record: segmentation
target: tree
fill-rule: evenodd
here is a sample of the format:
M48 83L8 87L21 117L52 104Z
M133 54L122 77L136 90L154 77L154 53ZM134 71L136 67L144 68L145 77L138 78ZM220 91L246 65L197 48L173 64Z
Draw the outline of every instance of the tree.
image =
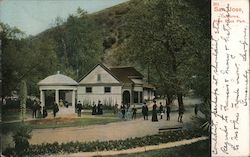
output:
M3 96L9 95L11 91L11 87L15 86L16 78L17 73L15 71L16 67L18 70L18 66L15 66L15 60L16 54L14 54L20 47L21 46L18 41L22 40L24 36L24 34L22 31L15 27L10 27L9 25L2 23L0 23L1 30L0 33L1 42L2 58L2 72L3 78L2 82Z
M22 79L20 86L20 90L19 94L20 98L20 119L24 122L25 117L26 113L26 107L27 93L27 89L26 82L23 80Z
M3 88L3 95L10 95L13 90L19 90L19 85L23 79L27 81L27 87L32 94L38 94L37 82L43 78L51 74L55 73L57 71L58 61L57 56L55 53L53 40L46 38L31 37L23 39L18 37L19 35L14 36L13 34L8 32L18 32L11 30L14 28L5 27L1 35L3 36L3 43L2 52L3 50L2 58Z
M77 79L81 76L78 75L84 74L98 62L101 60L102 52L102 41L101 30L94 20L91 16L87 14L87 12L80 8L78 8L76 13L70 15L65 21L61 18L57 17L55 21L54 27L46 32L40 36L40 39L46 38L53 39L54 49L59 60L59 67L57 67L67 75L71 76L72 78Z
M153 81L160 86L162 92L167 98L167 103L171 103L175 96L178 98L179 107L183 107L183 96L190 88L190 83L194 74L193 66L196 62L194 50L195 45L199 39L196 38L196 31L195 29L196 25L194 21L197 20L197 13L190 4L183 0L178 1L174 0L165 1L163 0L145 0L142 2L137 2L141 4L136 6L129 15L126 27L127 30L130 34L130 36L124 44L123 47L122 52L126 54L125 57L129 57L133 61L139 62L142 67L143 65L145 70L147 66L150 66L151 72L154 76Z
M83 74L85 73L97 63L101 59L102 45L102 41L101 34L100 30L93 19L89 16L87 14L83 9L78 8L77 13L76 15L71 15L69 16L65 25L66 32L65 32L67 47L67 51L69 62L72 67L76 72L76 76L77 80L79 78L79 74Z

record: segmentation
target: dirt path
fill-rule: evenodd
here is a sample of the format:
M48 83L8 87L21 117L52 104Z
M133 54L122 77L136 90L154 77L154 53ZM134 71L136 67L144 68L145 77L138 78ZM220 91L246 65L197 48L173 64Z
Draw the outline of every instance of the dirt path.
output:
M59 129L41 129L33 130L32 134L32 138L30 141L31 144L52 143L56 141L59 143L65 142L76 141L93 141L97 140L102 141L111 140L124 139L132 137L141 137L149 135L153 135L158 133L158 129L164 127L185 126L186 122L190 122L190 117L193 115L190 111L184 115L184 123L182 124L177 122L177 113L172 113L170 121L166 121L165 117L157 122L151 122L151 117L149 117L149 120L143 120L142 118L134 120L118 122L111 123L104 125L94 125L83 127L57 128Z
M149 120L146 121L141 118L134 120L110 123L105 125L94 125L82 127L59 128L57 129L45 129L33 130L32 134L32 138L30 141L31 144L52 143L56 141L59 143L65 142L76 141L85 142L99 140L99 141L114 140L124 139L134 137L142 137L144 136L158 134L158 129L160 128L169 127L182 126L186 127L191 120L191 118L194 114L193 113L193 108L188 108L189 104L194 104L198 100L192 100L191 102L188 98L185 102L187 107L183 119L184 123L177 122L178 112L171 112L171 121L166 121L165 114L162 120L159 119L159 122L151 122L151 116L149 116Z

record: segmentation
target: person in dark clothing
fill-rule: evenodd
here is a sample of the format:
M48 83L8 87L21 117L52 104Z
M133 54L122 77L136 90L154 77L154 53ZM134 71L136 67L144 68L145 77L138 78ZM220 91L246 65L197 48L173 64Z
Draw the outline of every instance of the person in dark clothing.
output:
M55 102L54 101L53 108L53 113L54 119L56 116L56 114L59 110L58 104Z
M100 115L104 114L103 113L103 108L101 102L102 101L98 101L97 109L97 113Z
M167 104L166 107L167 120L170 120L170 113L171 111L170 104Z
M163 117L163 113L164 115L163 110L163 106L161 102L160 103L159 111L160 115L160 119L164 118Z
M43 118L46 118L47 116L47 110L45 106L43 108Z
M194 113L195 111L195 116L197 116L198 112L198 106L199 105L195 104Z
M38 112L38 118L42 118L42 112L41 101L38 105L38 110L37 108Z
M121 108L122 118L125 119L125 112L126 108L124 104L122 104Z
M100 104L100 115L103 115L103 104Z
M146 104L146 102L144 102L144 105L142 107L142 112L144 119L144 120L148 120L148 108Z
M157 105L155 100L154 103L152 113L152 122L157 122L158 121L157 114Z
M80 101L78 101L76 108L77 109L77 113L78 117L81 117L82 105Z
M114 106L114 114L117 114L118 110L118 106L117 102Z
M96 115L96 105L95 103L92 107L92 115Z
M134 107L132 109L132 119L136 119L136 115L137 109L134 104Z
M32 106L32 117L35 118L37 117L37 113L36 115L37 109L37 104L36 100L35 100Z
M142 107L142 114L144 118L145 121L146 118L145 113L145 109L146 103L144 103L144 105Z
M184 112L184 108L180 106L179 109L179 111L178 122L183 123L182 119L183 117Z
M128 113L129 107L130 109L130 104L128 103L126 106L126 110Z

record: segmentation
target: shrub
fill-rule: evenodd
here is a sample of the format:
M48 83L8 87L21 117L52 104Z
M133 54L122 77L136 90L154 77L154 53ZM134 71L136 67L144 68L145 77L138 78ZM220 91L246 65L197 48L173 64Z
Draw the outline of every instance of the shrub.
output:
M24 154L25 150L29 148L29 141L28 141L31 137L31 130L32 132L31 128L28 127L24 125L21 125L14 134L13 136L13 140L15 144L15 151L17 155L21 157Z
M17 156L15 152L15 149L13 148L6 148L4 152L3 153L4 156L9 157L13 157Z
M65 153L87 152L93 151L116 150L122 150L137 147L149 145L157 145L161 143L165 143L169 142L178 141L184 139L189 139L202 136L203 135L199 132L194 130L180 130L176 131L170 131L163 134L142 137L130 138L123 140L100 141L84 142L73 142L58 144L57 142L50 144L32 145L27 149L25 149L25 155L33 155L34 157L34 154L39 155L47 155Z
M207 134L208 136L211 132L211 101L209 100L199 105L199 111L204 115L202 116L193 117L194 121L193 123L193 127L197 129L199 131Z

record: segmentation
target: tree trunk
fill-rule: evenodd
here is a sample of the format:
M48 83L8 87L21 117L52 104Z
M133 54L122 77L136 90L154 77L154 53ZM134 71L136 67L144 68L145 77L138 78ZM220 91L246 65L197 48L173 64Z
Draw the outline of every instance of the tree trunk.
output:
M62 36L61 40L63 48L63 53L64 57L63 55L64 59L63 57L64 63L67 67L68 66L67 53L67 48L65 40L64 40Z
M173 100L171 95L169 94L167 94L166 103L166 105L170 105L172 103L172 99Z

